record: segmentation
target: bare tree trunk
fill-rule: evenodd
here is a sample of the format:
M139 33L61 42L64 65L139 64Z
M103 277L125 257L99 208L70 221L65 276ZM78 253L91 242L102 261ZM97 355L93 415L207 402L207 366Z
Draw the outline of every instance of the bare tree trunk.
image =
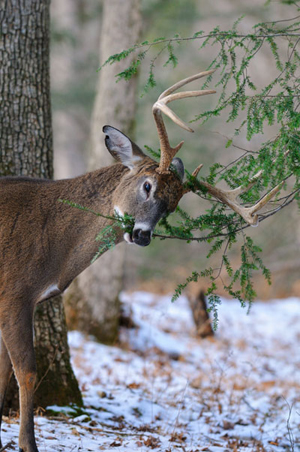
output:
M122 244L115 249L105 254L78 278L66 296L67 316L70 320L70 326L78 328L97 337L97 339L105 343L113 343L118 335L119 315L119 295L122 285L124 266L124 245ZM88 168L93 169L111 164L112 160L104 145L104 139L102 131L103 125L109 124L119 129L133 137L135 116L137 79L126 82L116 83L116 75L131 63L127 60L104 68L99 74L97 94L91 124L91 155ZM112 54L122 51L138 41L141 29L140 0L104 0L103 21L100 43L100 65Z
M196 327L197 335L202 338L215 335L211 325L211 320L208 313L207 308L207 304L204 292L205 291L201 290L200 291L197 296L189 296L188 298L194 321Z
M0 17L1 29L0 64L0 90L1 94L0 117L1 140L0 167L0 175L24 175L53 178L53 158L49 71L49 0L29 0L22 2L15 0L1 0ZM81 404L82 400L76 379L71 368L65 320L61 299L57 297L49 303L45 303L37 309L35 317L35 345L37 358L38 386L36 393L36 405L43 406L56 403L65 404L72 402ZM17 386L8 393L8 406L12 406Z
M97 72L100 30L99 23L102 16L101 0L51 0L51 26L53 38L51 44L51 87L53 103L53 110L52 114L54 137L54 179L59 179L75 177L87 171L87 155L90 132L90 116L96 91Z
M112 163L112 158L105 148L102 129L103 125L110 124L120 129L125 133L132 134L134 131L136 104L137 86L137 77L128 82L122 82L116 83L116 74L124 70L132 62L131 58L125 61L121 61L111 66L109 65L104 68L99 73L97 92L92 118L91 129L91 153L89 165L90 169L103 165L108 165ZM102 32L100 39L100 66L105 62L110 55L117 53L125 49L138 42L141 30L140 0L104 0Z

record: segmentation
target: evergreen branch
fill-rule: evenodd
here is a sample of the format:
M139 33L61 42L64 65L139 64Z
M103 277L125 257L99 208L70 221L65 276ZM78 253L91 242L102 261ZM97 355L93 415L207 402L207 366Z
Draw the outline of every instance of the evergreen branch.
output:
M186 171L187 181L184 188L193 191L196 195L210 203L210 207L204 215L194 218L178 207L177 214L180 221L175 227L166 219L162 220L159 225L163 230L156 230L154 237L161 239L175 239L188 242L209 243L211 247L207 255L208 259L215 253L221 253L221 261L217 269L210 268L193 273L187 280L176 289L173 300L177 298L183 289L191 282L203 278L209 278L210 284L207 294L215 325L217 325L217 308L220 300L216 294L217 288L216 281L220 280L230 296L238 298L244 306L247 299L251 305L255 295L252 279L254 272L260 271L270 283L270 273L263 264L260 255L260 250L245 233L250 226L237 214L249 206L261 207L268 200L269 209L258 215L258 221L262 222L295 201L300 204L300 133L299 96L300 82L298 74L300 63L300 54L298 50L300 39L300 14L288 19L259 23L252 28L248 34L240 33L238 29L241 18L234 23L231 30L223 31L217 26L208 33L200 31L189 37L160 38L154 41L146 41L111 57L105 64L111 64L134 53L136 58L126 71L117 76L126 80L136 73L137 68L150 52L155 53L150 60L149 75L144 89L144 93L155 86L155 67L160 56L164 55L165 65L172 64L175 68L178 56L174 50L174 44L197 40L201 42L200 51L208 46L217 46L219 51L207 69L219 69L213 77L218 77L215 84L219 97L214 107L196 116L193 120L203 123L222 114L226 116L226 122L234 122L234 136L227 139L226 148L231 146L240 151L239 155L231 162L224 164L217 163L212 165L206 178L199 181ZM260 89L252 80L250 71L262 49L267 49L275 64L276 69L265 86ZM256 135L264 133L266 126L277 127L276 136L261 145L259 150L249 150L234 143L234 138L243 131L249 141ZM213 198L217 192L209 189L222 180L233 190L239 188L234 194L239 193L239 199L234 209L236 213L227 214L232 205L222 198ZM234 268L230 261L230 250L242 233L244 241L240 249L241 261L239 268ZM211 74L201 88L212 88L213 80ZM274 191L288 188L288 194L280 195ZM224 282L222 278L225 271L229 280ZM278 45L278 39L286 45L282 52L282 45ZM277 196L273 202L269 199L272 194ZM152 155L159 156L151 151Z
M206 39L212 37L217 38L221 38L225 39L232 37L231 32L225 32L214 33L216 34L211 33L204 35L198 36L182 37L178 37L163 39L162 40L138 44L135 47L135 49L146 47L151 47L156 46L160 44L167 44L175 42L182 42ZM300 37L300 32L293 32L295 33L290 32L286 33L287 32L275 32L272 34L262 34L258 35L254 34L235 34L233 38L242 39L251 39L256 38L263 39L271 37L277 38L278 37ZM102 67L111 61L107 60Z

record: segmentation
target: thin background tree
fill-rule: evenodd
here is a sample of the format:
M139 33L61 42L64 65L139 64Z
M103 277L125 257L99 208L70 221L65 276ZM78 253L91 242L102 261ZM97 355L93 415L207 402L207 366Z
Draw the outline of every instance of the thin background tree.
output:
M103 343L112 343L116 340L118 333L120 310L119 294L123 287L124 263L126 244L121 245L107 253L81 274L66 293L65 298L68 318L71 327L79 329L93 335ZM121 61L118 65L111 66L100 72L97 84L97 92L91 120L91 131L88 169L92 170L96 168L111 165L114 161L105 148L102 126L108 123L121 130L132 138L134 137L137 90L137 77L133 77L129 82L116 84L116 74L126 68L127 62ZM102 27L100 39L100 65L104 62L108 57L140 39L141 25L140 0L112 0L103 2Z

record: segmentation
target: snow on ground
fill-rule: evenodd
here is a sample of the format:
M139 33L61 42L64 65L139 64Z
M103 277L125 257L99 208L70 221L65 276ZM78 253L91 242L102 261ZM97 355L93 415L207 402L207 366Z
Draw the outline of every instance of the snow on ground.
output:
M184 296L172 304L169 297L137 292L122 295L123 302L131 307L136 328L130 329L121 328L120 344L112 347L101 345L77 332L71 332L69 336L73 365L83 393L85 408L80 413L67 409L65 413L50 417L36 416L36 435L40 452L77 451L144 451L155 450L164 452L233 451L300 451L300 299L279 300L265 303L256 302L248 316L236 301L224 301L219 311L220 325L215 338L201 340L197 338L187 300ZM6 419L3 428L3 443L18 440L18 422L13 419ZM62 409L52 407L53 411Z

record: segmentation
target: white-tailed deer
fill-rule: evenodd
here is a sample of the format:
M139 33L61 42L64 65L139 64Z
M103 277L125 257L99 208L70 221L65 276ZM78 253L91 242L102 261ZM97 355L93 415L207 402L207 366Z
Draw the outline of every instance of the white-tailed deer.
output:
M145 155L125 134L110 126L104 126L105 142L108 150L119 163L73 179L56 181L18 177L0 177L0 317L1 339L0 364L0 402L1 418L6 388L13 369L19 385L21 418L20 422L19 449L24 452L37 452L34 434L33 411L33 395L36 378L36 369L33 344L32 324L35 305L63 292L79 273L89 266L99 246L94 237L112 221L58 202L62 199L71 201L107 216L113 216L115 210L120 215L126 213L134 217L135 223L132 232L123 234L121 227L117 234L117 243L123 240L143 246L149 245L156 224L162 217L175 209L180 199L187 190L183 183L184 169L182 161L175 157L183 142L174 148L170 146L162 116L162 111L180 126L191 131L167 106L169 102L182 98L200 96L215 92L208 90L174 93L179 87L213 72L208 71L183 80L165 91L154 105L153 112L157 126L161 150L160 165ZM251 225L257 222L256 212L271 198L270 194L251 209L242 208L236 201L237 196L248 188L239 188L230 192L218 189L203 182L208 192L243 216ZM193 173L196 177L200 167ZM171 162L176 171L170 169Z

